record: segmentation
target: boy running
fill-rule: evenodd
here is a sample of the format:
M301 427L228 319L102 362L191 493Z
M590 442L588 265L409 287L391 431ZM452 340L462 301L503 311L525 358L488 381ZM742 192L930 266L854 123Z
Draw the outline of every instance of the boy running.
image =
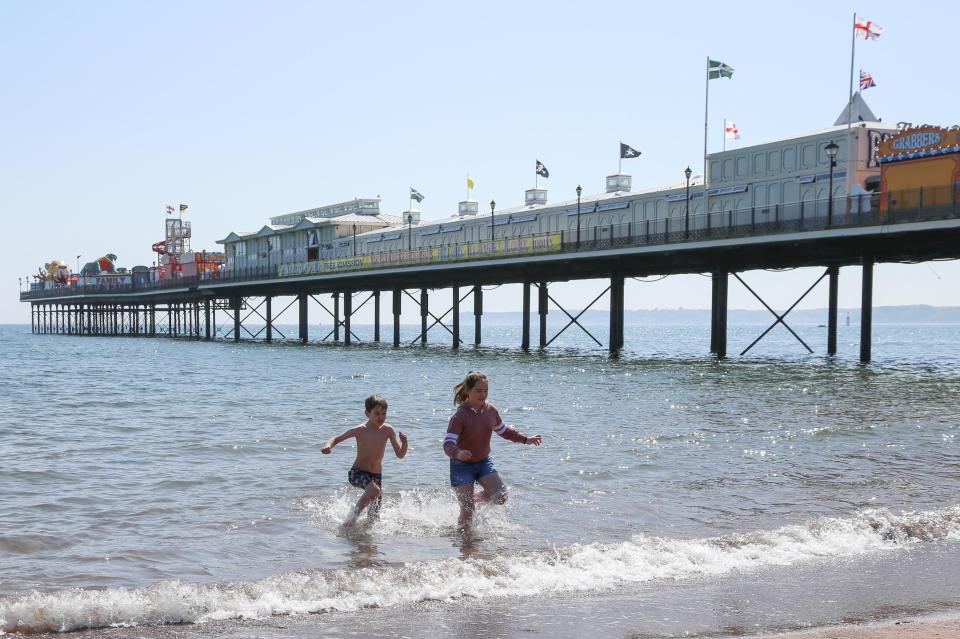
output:
M408 446L408 438L403 432L397 431L385 421L387 413L387 402L381 395L372 395L365 400L365 413L368 418L366 422L350 429L341 434L330 439L320 451L324 454L330 454L334 446L350 438L357 438L357 456L348 474L348 483L365 491L343 524L346 526L353 526L362 510L369 505L368 521L374 521L378 518L382 499L382 462L385 451L386 441L390 441L397 457L402 459L406 454Z

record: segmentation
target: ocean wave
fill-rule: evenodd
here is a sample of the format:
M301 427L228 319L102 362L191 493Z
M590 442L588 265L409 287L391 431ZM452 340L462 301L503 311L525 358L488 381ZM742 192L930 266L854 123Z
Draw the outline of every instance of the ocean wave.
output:
M275 615L357 610L366 607L383 607L428 600L447 601L465 597L530 596L559 592L611 589L626 585L666 579L686 579L829 558L850 557L875 552L890 551L943 540L960 540L960 505L941 510L894 514L886 510L864 510L849 518L819 518L805 524L712 538L686 540L638 535L624 542L579 544L516 556L425 561L401 565L288 573L256 581L204 585L165 581L142 589L109 588L104 590L78 589L0 598L0 632L70 631L85 628L199 622L238 618L260 618Z

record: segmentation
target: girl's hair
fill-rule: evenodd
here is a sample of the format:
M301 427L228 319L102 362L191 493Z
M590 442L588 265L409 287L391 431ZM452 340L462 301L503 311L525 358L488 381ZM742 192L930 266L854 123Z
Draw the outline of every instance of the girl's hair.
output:
M461 404L467 400L468 392L473 389L478 382L489 382L488 377L485 373L477 371L469 371L463 380L454 386L454 404Z

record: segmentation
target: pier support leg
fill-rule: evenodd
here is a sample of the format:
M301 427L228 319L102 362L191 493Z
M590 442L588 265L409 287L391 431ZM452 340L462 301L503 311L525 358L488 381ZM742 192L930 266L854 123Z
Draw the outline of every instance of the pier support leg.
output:
M828 303L828 337L827 354L831 356L836 354L837 350L837 345L838 279L839 267L831 265L828 269L829 284Z
M717 358L722 359L726 357L727 339L727 313L728 291L728 273L720 271L713 273L713 286L714 292L713 299L711 341L713 351Z
M206 299L204 302L204 311L205 339L209 341L211 338L211 307L210 300Z
M429 312L428 301L428 290L422 287L420 297L421 330L421 339L420 337L421 346L426 346L427 342L427 336L428 328L427 324Z
M298 297L298 317L299 337L301 344L306 344L308 340L308 295L305 293L301 293Z
M272 313L272 297L268 295L265 299L266 325L266 343L272 343L273 331L272 322L273 318Z
M868 363L871 359L872 321L872 296L874 259L872 255L864 255L862 265L862 290L861 313L860 356L861 363Z
M547 318L549 307L548 287L546 282L541 282L538 288L538 303L539 325L539 349L545 349L547 341Z
M460 288L458 284L454 284L452 287L452 306L451 310L452 314L452 347L455 351L459 349L460 339L460 299L459 295Z
M475 337L474 344L478 347L481 343L481 335L483 307L483 293L482 286L475 284L473 293L474 301L475 331Z
M610 292L610 321L609 352L614 355L618 355L623 346L624 300L624 277L620 274L616 274L611 277Z
M156 308L155 304L151 304L149 312L149 322L150 324L149 333L151 337L156 337Z
M334 342L340 342L340 298L339 293L333 293L334 319Z
M69 334L73 333L72 323L73 307L72 305L67 307L68 308L66 318L67 328L66 332Z
M393 345L395 348L400 346L400 328L401 306L401 297L402 293L401 289L397 288L392 290L393 335Z
M374 305L374 343L380 343L380 291L378 290L373 291Z
M348 346L352 344L351 327L352 301L353 291L347 291L343 293L344 317L344 344Z
M710 353L715 354L717 350L718 317L717 300L720 274L714 271L711 276L711 314L710 318L711 322L710 333Z
M240 342L241 317L241 304L242 298L238 297L233 297L231 305L234 312L234 325L233 336L234 342Z
M530 282L523 282L522 287L522 328L521 349L528 352L530 344Z

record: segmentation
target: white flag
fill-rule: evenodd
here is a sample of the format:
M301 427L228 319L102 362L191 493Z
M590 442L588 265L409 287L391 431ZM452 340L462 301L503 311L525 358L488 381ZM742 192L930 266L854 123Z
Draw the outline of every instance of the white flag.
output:
M737 126L734 122L730 121L725 121L725 139L732 140L739 140L740 138L739 130Z

